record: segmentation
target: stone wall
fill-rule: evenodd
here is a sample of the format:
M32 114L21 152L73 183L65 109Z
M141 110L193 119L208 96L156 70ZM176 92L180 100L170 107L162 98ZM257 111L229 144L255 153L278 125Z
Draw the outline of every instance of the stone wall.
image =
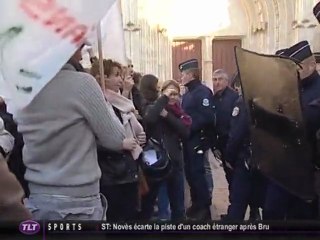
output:
M166 34L166 29L161 28L159 25L150 23L144 13L145 0L122 0L122 7L124 27L125 31L126 49L128 58L131 59L135 70L143 73L144 74L150 73L158 76L160 80L172 79L172 48L171 41Z

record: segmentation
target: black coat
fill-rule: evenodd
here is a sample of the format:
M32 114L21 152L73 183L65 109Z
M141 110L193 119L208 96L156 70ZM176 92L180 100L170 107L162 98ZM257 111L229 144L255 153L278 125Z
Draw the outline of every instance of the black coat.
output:
M228 141L230 129L230 125L233 118L232 113L235 107L237 107L237 102L239 98L239 94L231 88L228 87L222 92L214 95L213 102L215 106L216 112L216 129L218 137L217 146L216 146L220 151L224 152Z
M165 147L169 155L172 160L175 167L182 168L183 166L183 160L182 141L188 138L189 134L189 128L183 124L181 120L179 119L172 113L167 108L168 114L165 118L159 115L163 109L165 109L169 101L169 97L163 96L152 103L146 103L144 108L143 121L146 133L148 139L152 137L153 138L160 142L163 141Z
M100 181L100 185L101 187L105 186L123 184L136 182L138 179L138 168L137 161L134 160L130 152L128 151L119 152L111 151L102 147L98 147L98 161L102 174Z
M15 140L14 142L14 146L11 152L8 163L8 166L11 172L15 175L22 186L27 197L28 195L29 197L29 191L27 182L24 178L24 176L26 169L22 159L22 152L23 146L24 144L22 135L18 132L16 123L14 122L12 114L11 114L6 111L6 107L7 106L3 105L0 110L0 117L3 119L5 128L7 131L11 133Z
M128 151L124 151L118 152L109 150L100 146L99 145L97 151L98 157L98 161L102 174L100 181L100 185L101 187L110 185L114 185L130 183L137 182L138 180L138 165L137 160L134 160L131 154L132 153ZM114 107L113 108L120 121L122 122L122 119L120 111Z
M139 114L142 115L143 107L142 103L143 99L139 89L135 86L134 85L131 91L132 95L132 101L136 109L137 111L138 109Z

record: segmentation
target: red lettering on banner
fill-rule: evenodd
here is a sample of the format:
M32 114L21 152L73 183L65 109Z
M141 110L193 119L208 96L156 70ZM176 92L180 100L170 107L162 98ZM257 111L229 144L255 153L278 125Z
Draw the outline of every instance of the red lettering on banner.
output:
M44 12L47 11L49 11L55 7L56 1L57 0L26 0L29 1L36 2L37 5L39 9L40 10Z
M77 45L79 45L81 44L81 40L84 39L85 36L88 30L88 27L84 25L77 25L75 26L64 34L63 37L66 38L70 36L72 37L72 42Z
M76 45L80 45L85 36L88 31L88 27L85 25L78 22L77 19L72 16L65 7L62 7L57 4L56 0L21 0L20 5L21 9L34 21L39 21L43 26L52 30L62 38L64 39L71 38L71 42Z
M34 5L29 3L29 1L23 1L23 0L20 2L20 6L29 17L35 20L38 19L39 16L36 12L35 14L36 8L35 10L36 6Z
M62 32L63 29L67 29L71 27L76 24L77 24L76 19L72 17L67 15L67 10L66 8L63 8L56 10L53 14L49 16L48 20L47 20L43 23L47 26L53 26L56 33L58 33Z

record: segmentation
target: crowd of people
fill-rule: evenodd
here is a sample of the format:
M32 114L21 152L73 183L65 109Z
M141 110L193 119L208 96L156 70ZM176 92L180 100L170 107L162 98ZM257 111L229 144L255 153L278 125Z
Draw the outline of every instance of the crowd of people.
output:
M219 68L213 72L212 90L201 83L198 59L190 59L180 64L181 80L162 80L151 74L143 75L135 71L131 62L126 67L111 59L103 60L103 77L100 72L100 62L92 55L92 69L84 69L80 63L83 44L57 74L41 91L27 107L12 115L6 111L5 102L1 100L0 139L0 181L2 186L0 196L0 219L11 220L106 220L114 222L129 221L147 221L155 218L155 206L158 205L158 219L175 221L192 220L206 221L211 219L212 190L214 186L207 152L212 151L216 159L221 161L228 184L230 204L226 215L220 216L222 220L243 220L249 206L251 220L317 219L319 215L319 189L315 189L314 199L306 201L293 194L272 179L263 175L257 166L252 165L251 158L252 154L250 124L250 115L241 93L241 89L235 77L232 81L225 70ZM312 148L316 176L319 168L317 164L320 121L320 77L317 71L316 58L306 40L278 51L274 55L292 59L297 63L299 76L302 113L305 119L307 138ZM190 189L191 207L185 208L185 179ZM315 7L315 15L319 18L320 4Z

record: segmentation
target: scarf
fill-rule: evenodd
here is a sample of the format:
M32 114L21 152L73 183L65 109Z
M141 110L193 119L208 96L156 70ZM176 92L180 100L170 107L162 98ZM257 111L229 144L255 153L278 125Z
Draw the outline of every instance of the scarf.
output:
M119 93L117 93L108 89L106 89L104 93L106 99L112 106L116 108L121 112L121 116L123 121L123 125L125 129L126 138L133 138L131 137L137 138L136 136L144 132L143 128L139 122L138 121L134 113L135 112L135 108L132 101L123 96ZM138 146L133 150L131 152L132 155L135 160L137 160L142 151L142 147Z
M168 104L166 108L167 108L167 110L174 114L177 118L179 118L185 126L190 127L192 125L192 121L191 117L184 112L179 103L176 103L172 105L170 104Z

